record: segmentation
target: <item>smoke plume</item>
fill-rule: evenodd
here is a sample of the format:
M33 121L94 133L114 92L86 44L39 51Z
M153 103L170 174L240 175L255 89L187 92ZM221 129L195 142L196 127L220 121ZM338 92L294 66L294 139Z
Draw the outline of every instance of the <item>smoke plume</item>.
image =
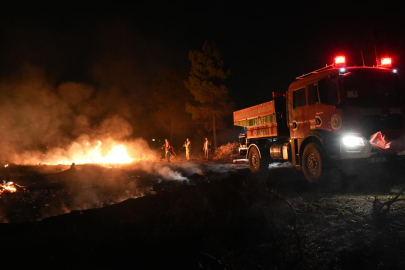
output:
M66 82L54 85L47 80L45 72L41 69L30 66L24 66L18 75L0 81L0 135L2 139L0 143L0 149L2 153L1 161L19 164L31 164L46 163L55 160L75 160L75 155L85 155L101 141L104 151L109 151L113 145L124 142L129 145L133 154L138 155L147 155L151 153L135 153L136 148L140 149L146 147L145 142L135 141L133 118L127 96L119 96L116 89L100 89L96 90L93 86L82 83Z

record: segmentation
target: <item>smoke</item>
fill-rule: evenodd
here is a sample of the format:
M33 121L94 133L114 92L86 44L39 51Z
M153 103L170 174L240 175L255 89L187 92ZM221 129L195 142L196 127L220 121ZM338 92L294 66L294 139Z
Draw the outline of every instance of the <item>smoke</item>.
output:
M21 69L19 74L0 81L0 140L1 161L19 164L32 164L45 163L57 160L76 160L77 155L84 156L101 141L103 145L103 151L109 151L114 146L124 142L131 145L131 151L137 156L151 154L142 152L141 154L134 153L136 148L145 148L145 143L133 139L134 135L133 117L127 95L117 95L117 89L100 89L96 91L94 87L83 83L65 82L55 86L48 81L43 70L27 65Z
M193 163L187 162L188 163L183 163L179 165L178 166L179 169L183 171L187 174L190 175L194 174L198 174L202 175L203 173L200 167Z
M93 162L95 158L102 158L114 153L114 148L121 154L121 146L125 146L126 153L135 163L139 172L149 173L155 183L161 179L169 181L188 181L187 174L199 171L191 165L183 165L178 168L158 163L144 161L155 161L159 156L144 139L137 138L145 127L138 124L148 120L148 116L139 108L140 100L136 105L130 102L138 93L131 93L132 98L128 98L119 88L115 87L101 89L85 83L67 82L56 84L47 78L45 72L41 69L25 65L17 75L0 80L0 147L2 153L0 162L24 165L47 164L69 164L75 161ZM118 170L111 168L104 170L99 165L97 169L90 167L79 168L77 174L72 174L73 170L52 174L46 173L50 182L61 183L61 190L45 189L48 182L44 182L44 189L36 192L20 192L14 201L35 201L36 208L41 210L38 216L45 217L65 213L69 211L98 207L145 195L152 189L150 181L132 178L133 171L126 172L124 165ZM22 220L26 217L12 216L13 200L4 206L0 205L0 220L12 222ZM25 175L27 190L31 189L31 174ZM28 200L17 200L19 195ZM17 172L19 167L15 166Z
M291 162L274 162L270 164L269 165L269 169L282 168L293 168L293 166Z
M184 163L176 165L169 166L169 165L156 162L151 162L145 161L143 162L139 162L132 165L132 169L140 170L148 174L153 175L164 180L168 180L187 181L190 179L183 175L202 174L202 172L198 165L191 163Z
M188 176L196 173L203 174L198 165L191 163L187 163L176 165L171 165L148 161L141 161L129 165L125 165L114 167L109 167L97 165L85 165L77 166L77 170L69 170L58 173L52 175L50 180L63 183L60 189L51 188L47 190L46 186L34 196L34 192L28 192L18 196L24 197L26 201L31 201L39 210L39 215L35 217L38 220L48 217L66 213L100 207L121 202L128 199L141 197L150 194L156 184L174 183L172 181L182 181L182 183L188 183ZM28 213L20 213L22 216L12 217L12 222L21 222L31 218ZM2 213L0 208L0 222L7 222L11 212L6 212ZM8 200L9 206L11 209L12 200Z
M148 105L134 82L122 87L106 82L96 86L85 83L71 82L56 82L48 77L43 69L25 64L19 72L0 80L0 148L1 154L0 161L4 164L28 165L47 164L70 164L77 161L92 162L98 158L107 163L111 160L102 159L115 151L123 155L121 146L125 146L125 152L135 163L131 164L137 172L127 171L124 166L103 170L99 165L97 169L84 166L78 169L75 175L72 170L52 174L46 173L44 189L34 192L21 192L15 197L15 201L34 201L41 218L83 209L98 207L145 195L152 189L150 185L159 181L187 181L190 174L201 173L197 166L189 163L175 166L155 162L161 154L150 148L146 140L138 138L145 134L149 134L148 127L155 125L148 114ZM24 217L12 216L13 202L11 198L8 205L0 205L0 221L20 222ZM148 174L148 181L131 177L138 172ZM32 174L25 175L27 190L31 189ZM61 189L46 187L47 183L60 183ZM18 195L28 200L17 199ZM108 77L104 71L100 76ZM9 166L14 168L18 171L19 166ZM149 126L142 125L147 122ZM10 178L16 177L10 174Z
M156 173L166 180L188 180L188 178L184 177L179 173L181 172L174 171L168 167L166 166L155 166L154 169ZM156 163L155 165L157 165Z

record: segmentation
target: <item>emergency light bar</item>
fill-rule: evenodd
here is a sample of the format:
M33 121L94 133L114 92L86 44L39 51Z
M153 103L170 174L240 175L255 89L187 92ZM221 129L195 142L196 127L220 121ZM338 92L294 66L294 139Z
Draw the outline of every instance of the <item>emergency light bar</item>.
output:
M386 58L381 58L381 67L392 67L392 62L390 57L384 57Z
M346 73L346 61L345 56L341 55L340 56L336 56L333 63L324 67L300 76L296 77L297 80L300 80L312 74L315 74L328 69L339 68L339 74L345 76L353 74L349 72ZM381 59L379 63L377 63L377 67L390 68L392 68L392 61L390 57L385 57ZM392 70L393 74L399 72L395 69ZM274 95L276 93L273 93L273 100L277 95ZM364 63L363 61L363 65L364 67Z
M345 56L339 56L335 57L335 66L338 67L344 67L346 66L345 61L346 63L345 58Z

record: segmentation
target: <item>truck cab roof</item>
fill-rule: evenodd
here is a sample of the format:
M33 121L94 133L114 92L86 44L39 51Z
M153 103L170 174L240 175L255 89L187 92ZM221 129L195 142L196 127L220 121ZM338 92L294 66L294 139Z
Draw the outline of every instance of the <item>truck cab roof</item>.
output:
M342 67L335 67L332 65L303 75L296 78L296 80L289 85L289 90L294 90L300 88L304 86L318 81L323 78L331 75L342 76L349 75L351 71L362 70L374 70L377 72L396 72L394 69L379 67L355 66L351 67L344 67L342 71Z

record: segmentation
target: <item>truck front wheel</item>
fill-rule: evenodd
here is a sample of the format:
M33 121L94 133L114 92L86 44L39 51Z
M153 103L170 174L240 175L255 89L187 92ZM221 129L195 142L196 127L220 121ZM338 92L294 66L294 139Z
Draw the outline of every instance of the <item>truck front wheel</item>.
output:
M318 144L314 143L310 143L308 144L307 144L304 150L302 158L302 167L304 175L308 182L312 182L311 183L319 181L321 179L323 172L323 167L324 163L323 159L322 150L320 146Z
M253 147L249 152L249 154L248 159L251 172L255 174L265 172L268 168L268 160L265 160L267 159L261 157L257 148L255 147Z

